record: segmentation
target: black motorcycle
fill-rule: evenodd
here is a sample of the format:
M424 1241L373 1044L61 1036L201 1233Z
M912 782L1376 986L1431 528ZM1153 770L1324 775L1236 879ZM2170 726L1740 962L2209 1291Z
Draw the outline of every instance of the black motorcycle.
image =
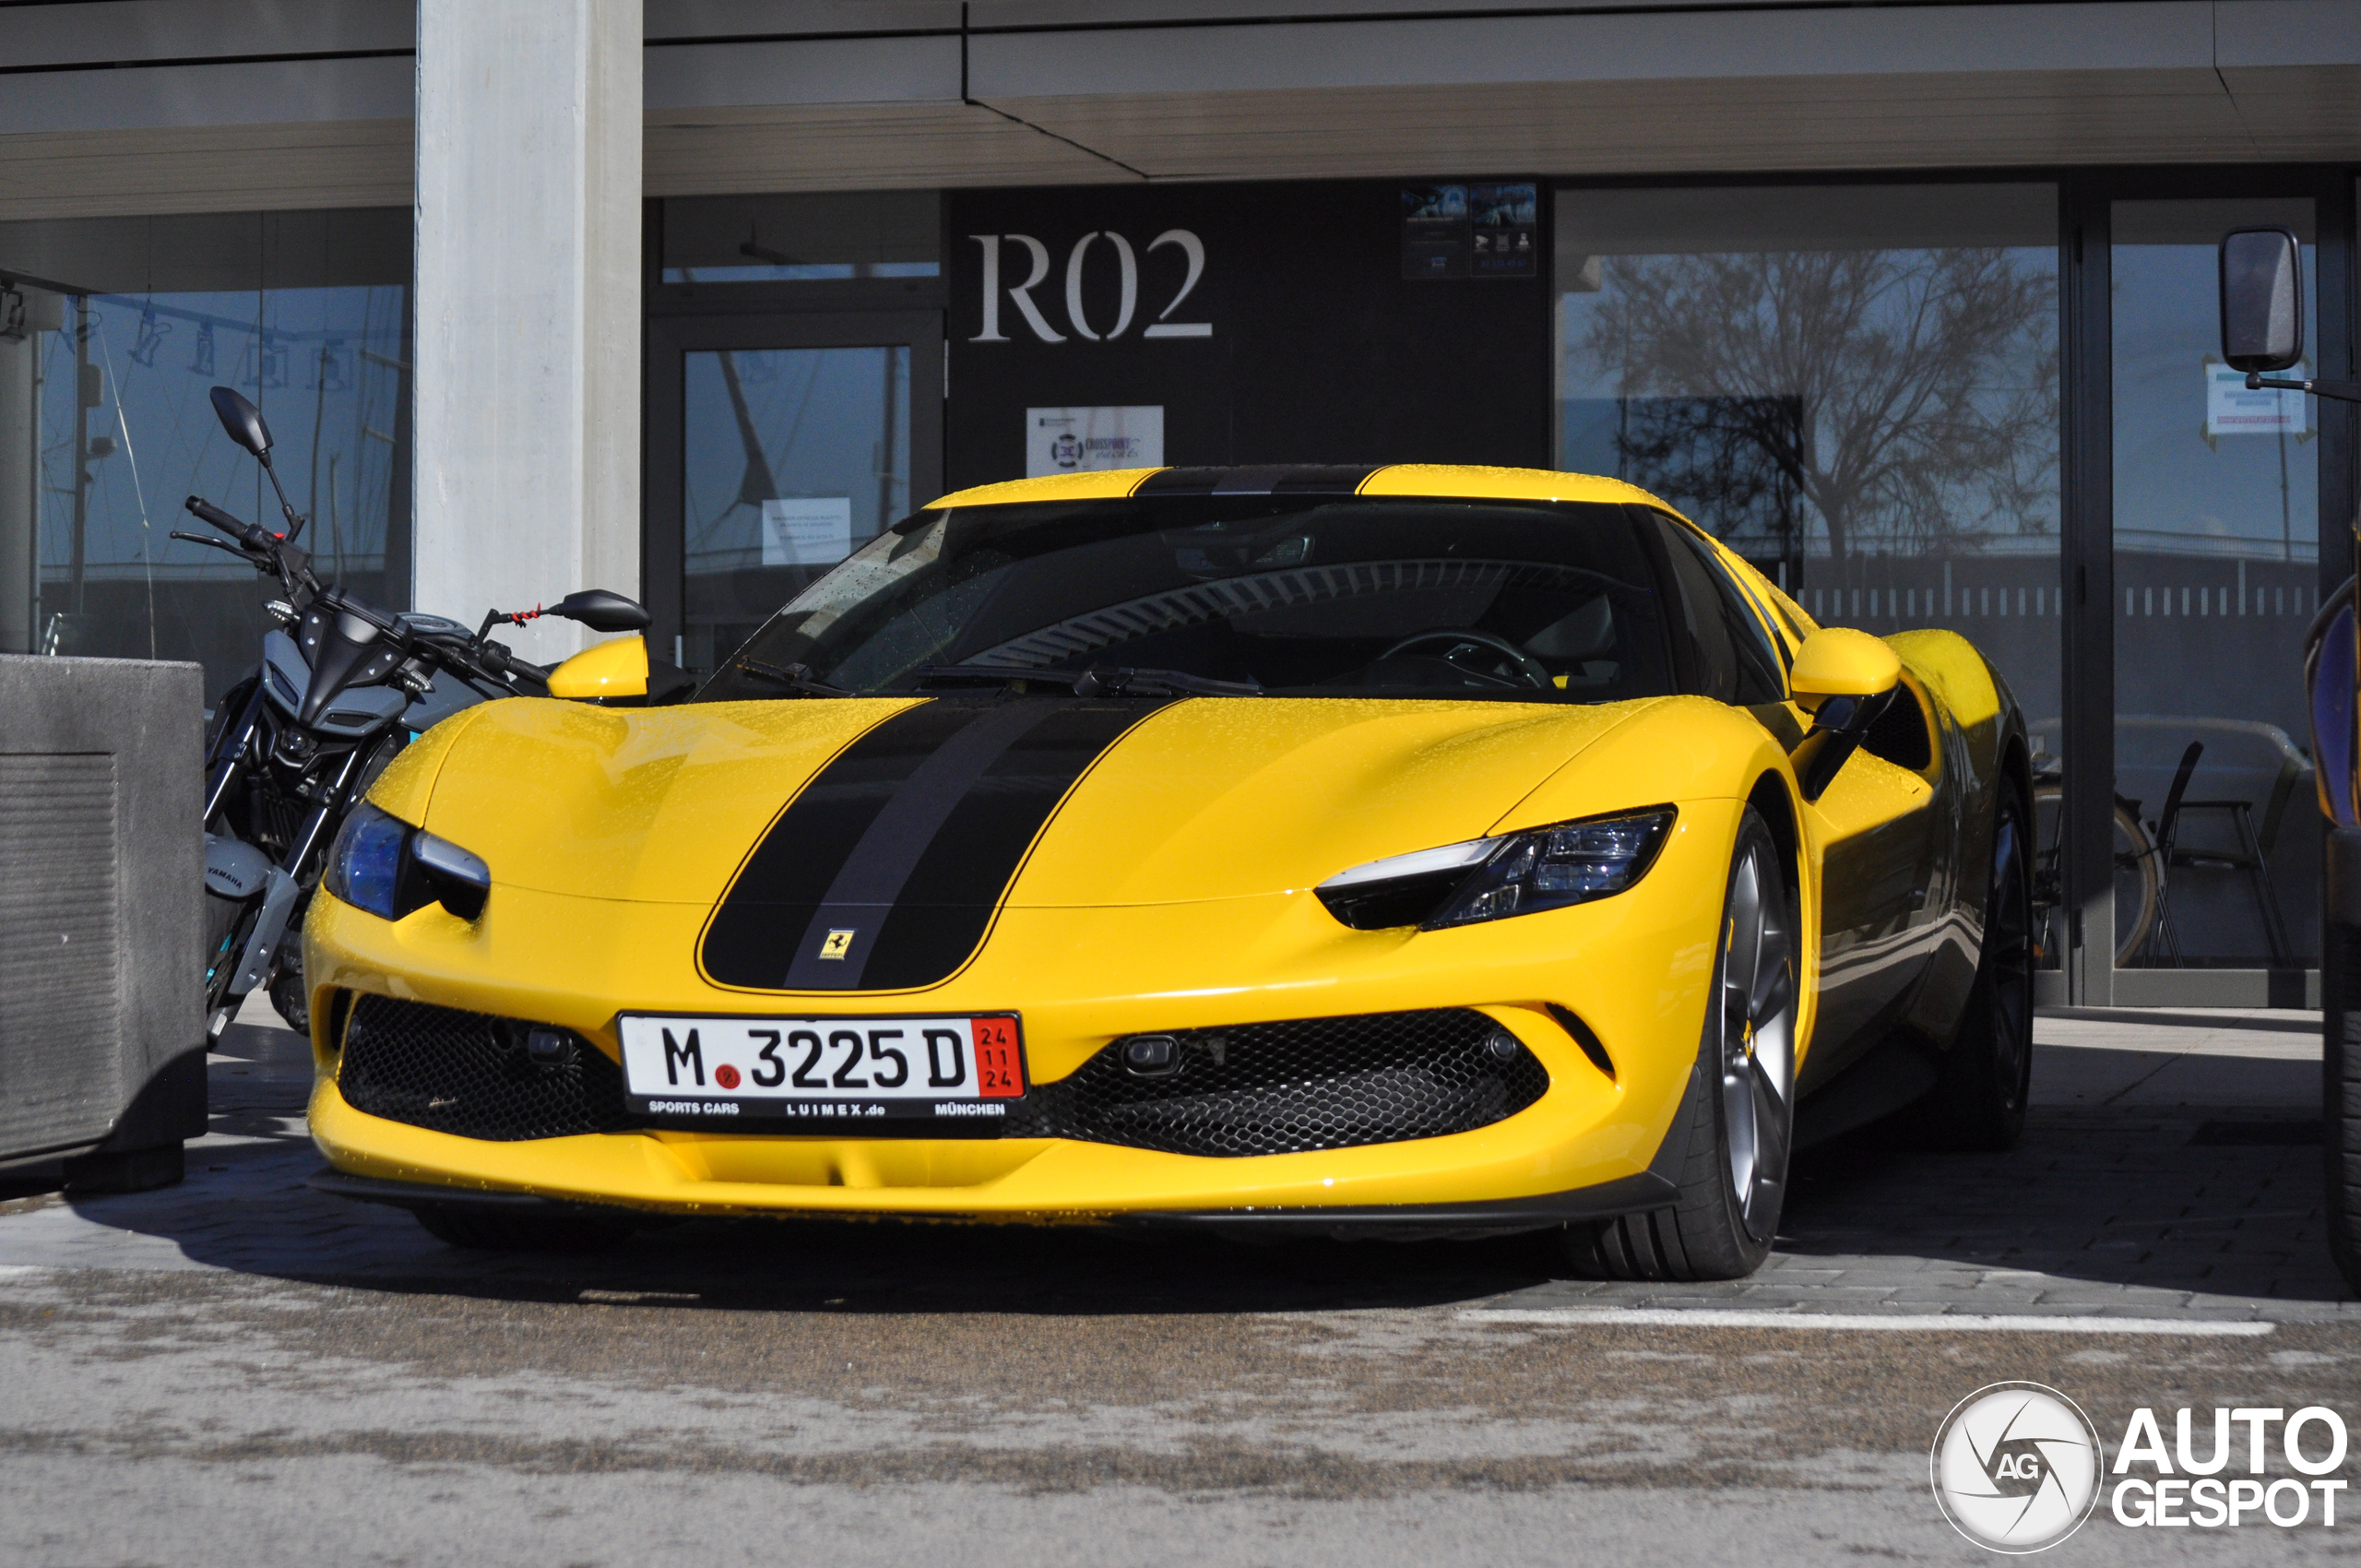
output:
M251 525L194 495L185 508L226 537L175 531L172 537L236 554L281 585L286 595L266 606L279 625L265 634L261 663L220 699L208 734L205 823L208 930L207 1039L217 1041L246 996L263 987L291 1028L308 1030L308 1005L301 970L300 929L326 848L352 807L401 748L443 718L482 700L548 694L548 672L489 636L494 627L552 614L605 633L644 630L648 613L633 600L601 588L576 592L543 610L490 612L477 630L435 615L378 610L339 585L320 583L298 540L303 528L271 465L271 439L258 409L231 388L215 386L210 398L230 439L256 457L270 479L287 525L282 534Z

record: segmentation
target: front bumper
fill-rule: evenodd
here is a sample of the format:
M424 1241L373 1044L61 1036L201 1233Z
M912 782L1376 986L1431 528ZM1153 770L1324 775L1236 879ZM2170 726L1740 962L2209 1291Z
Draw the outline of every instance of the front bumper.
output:
M1584 1189L1525 1198L1456 1204L1279 1206L1235 1208L1115 1210L1096 1218L1100 1224L1194 1229L1246 1241L1310 1236L1339 1241L1469 1239L1516 1234L1670 1206L1678 1195L1672 1158L1664 1151L1653 1170ZM679 1217L636 1208L511 1191L457 1188L447 1185L355 1176L329 1167L309 1178L306 1185L331 1195L411 1210L456 1207L519 1215L620 1219L629 1223L669 1222ZM912 1221L974 1219L974 1216L911 1213L896 1216ZM874 1214L817 1216L762 1210L774 1218L877 1218ZM1679 1137L1667 1136L1666 1152L1681 1147Z
M1663 1206L1672 1196L1667 1171L1655 1168L1694 1068L1736 802L1685 802L1673 839L1638 888L1593 904L1440 932L1352 932L1335 924L1309 892L1169 906L1005 909L975 961L922 998L929 1012L1019 1012L1031 1082L1059 1081L1123 1034L1471 1005L1516 1036L1548 1071L1549 1088L1524 1111L1473 1132L1317 1151L1218 1158L1059 1138L850 1138L652 1128L504 1143L461 1137L365 1114L345 1100L336 1083L337 992L364 992L564 1027L614 1056L618 1011L905 1012L909 994L801 996L723 990L691 968L703 908L576 898L502 885L472 927L433 907L390 924L319 897L306 922L306 969L316 1024L312 1134L351 1195L415 1203L525 1198L670 1215L855 1216L1045 1223L1112 1220L1363 1234L1496 1233ZM1553 1004L1577 1014L1612 1061L1605 1072L1551 1014Z

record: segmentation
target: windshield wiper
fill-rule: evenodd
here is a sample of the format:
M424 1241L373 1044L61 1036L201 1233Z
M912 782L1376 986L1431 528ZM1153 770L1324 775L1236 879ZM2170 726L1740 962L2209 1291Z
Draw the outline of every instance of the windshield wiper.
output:
M1090 666L1073 683L1076 695L1176 694L1244 696L1263 695L1264 688L1257 682L1231 683L1203 677L1174 670L1107 666L1102 664Z
M1262 695L1264 689L1257 683L1232 683L1201 677L1180 671L1094 665L1076 675L1067 671L984 664L923 665L914 672L921 682L931 679L1006 682L1023 681L1067 684L1077 695L1180 695L1239 696Z
M733 667L745 673L777 682L803 695L825 697L844 697L855 695L849 690L822 683L813 678L808 667L799 663L783 666L776 666L741 655L732 660Z

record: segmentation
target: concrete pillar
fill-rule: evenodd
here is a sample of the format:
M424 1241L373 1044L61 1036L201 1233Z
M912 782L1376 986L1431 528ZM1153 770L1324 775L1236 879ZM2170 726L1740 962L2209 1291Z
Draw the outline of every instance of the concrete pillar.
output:
M58 331L64 322L63 297L20 284L0 286L0 652L33 652L40 634L36 620L42 388L40 374L43 333Z
M589 586L639 596L642 0L420 0L417 101L415 533L412 606L475 624L489 607L528 608ZM569 624L545 620L504 636L525 657L549 661L580 647L586 636Z
M32 652L38 517L39 428L37 337L29 330L14 336L0 328L0 653ZM0 295L0 310L8 310L16 302Z

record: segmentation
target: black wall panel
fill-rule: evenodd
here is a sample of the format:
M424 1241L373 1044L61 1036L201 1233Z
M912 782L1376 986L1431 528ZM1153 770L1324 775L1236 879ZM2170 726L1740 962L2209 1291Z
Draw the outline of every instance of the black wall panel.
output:
M1545 277L1405 281L1401 185L1394 182L1128 186L955 192L947 197L950 301L944 481L952 488L1024 476L1026 408L1160 404L1164 409L1167 463L1442 461L1548 466L1551 434L1549 313ZM1087 339L1073 324L1066 279L1078 240L1109 232L1123 236L1138 268L1134 311L1120 334L1122 267L1113 241L1095 239L1084 253L1078 285ZM1036 271L1034 252L1018 234L1039 243L1047 271L1027 294L1058 342L1044 341L1009 293ZM1185 242L1151 243L1172 230L1195 235L1205 255L1201 280L1175 307L1189 267ZM998 248L998 342L985 338L987 244ZM1159 320L1210 328L1205 336L1147 336Z

